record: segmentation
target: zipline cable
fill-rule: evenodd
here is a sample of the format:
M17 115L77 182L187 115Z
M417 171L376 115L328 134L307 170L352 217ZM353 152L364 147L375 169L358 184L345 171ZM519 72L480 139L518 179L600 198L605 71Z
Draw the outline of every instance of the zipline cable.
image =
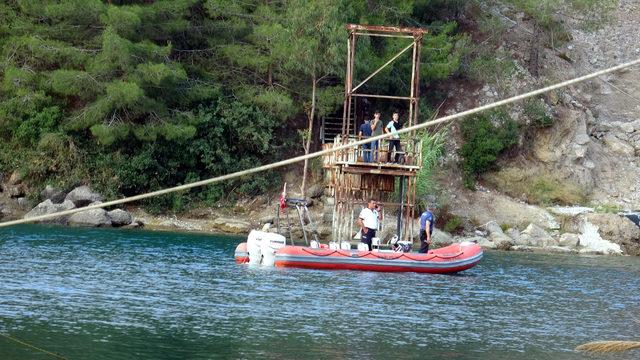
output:
M4 222L0 223L0 228L21 224L53 219L61 216L65 216L84 211L112 206L136 201L211 184L281 167L305 160L321 156L342 150L356 147L363 144L391 137L394 134L388 133L350 143L312 153L241 171L182 185L102 203L49 214L41 215L28 218ZM572 85L629 67L640 64L640 58L616 66L605 69L536 90L499 101L454 114L411 126L397 131L400 134L422 129L462 118L471 115L542 94L557 89Z
M1 333L0 332L0 336L1 336L15 342L23 345L27 347L38 351L51 356L58 359L65 360L66 360L66 358L60 355L32 345L21 340L13 337L7 334Z

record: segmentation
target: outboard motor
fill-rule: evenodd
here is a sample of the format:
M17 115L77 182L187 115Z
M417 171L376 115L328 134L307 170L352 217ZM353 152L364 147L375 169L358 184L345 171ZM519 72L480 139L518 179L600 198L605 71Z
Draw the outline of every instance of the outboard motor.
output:
M411 252L412 248L412 243L408 241L399 241L398 235L394 235L392 239L389 242L393 251L396 252Z
M262 260L262 266L274 266L276 253L278 250L286 246L286 238L280 234L270 233L265 233L263 237L261 246Z
M248 234L247 245L247 250L249 254L249 264L260 264L262 259L261 245L262 239L261 235L266 233L257 230L253 230Z
M279 234L265 232L256 230L252 230L249 234L247 242L247 250L249 254L249 264L261 264L267 266L274 266L275 262L275 253L286 245L286 238Z

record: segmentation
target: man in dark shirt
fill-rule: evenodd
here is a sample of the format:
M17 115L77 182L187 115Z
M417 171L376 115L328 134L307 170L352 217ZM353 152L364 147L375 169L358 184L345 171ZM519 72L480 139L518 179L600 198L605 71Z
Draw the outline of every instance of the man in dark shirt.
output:
M359 135L360 139L364 138L365 139L371 137L372 131L371 125L369 120L367 120L360 126ZM363 156L363 161L367 163L371 162L372 154L372 143L367 143L362 145Z
M435 205L431 204L427 207L429 208L423 212L420 217L420 241L421 245L419 253L427 253L429 249L429 246L432 242L432 238L433 228L435 220L435 216L433 214L433 210L435 210Z

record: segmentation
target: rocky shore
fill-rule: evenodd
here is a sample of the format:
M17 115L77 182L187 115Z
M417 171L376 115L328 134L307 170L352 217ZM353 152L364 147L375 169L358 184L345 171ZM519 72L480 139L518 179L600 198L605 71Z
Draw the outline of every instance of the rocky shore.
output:
M475 225L467 225L455 235L436 229L434 235L434 246L439 247L462 241L474 241L486 249L584 254L640 255L640 213L607 213L588 207L554 207L544 208L518 202L512 199L492 194L490 200L481 192L474 192L474 198ZM228 234L244 236L252 229L260 228L266 223L273 223L277 213L277 200L261 196L238 202L234 208L198 208L181 215L153 215L136 206L128 209L94 209L55 219L48 222L71 226L112 227L143 227L153 230L189 231ZM40 194L43 200L31 209L26 198L17 195L21 180L15 173L2 187L0 194L0 220L8 220L22 217L27 218L103 202L103 197L86 186L79 186L67 194L48 185ZM315 230L322 241L331 240L333 198L326 195L321 185L315 185L308 190L312 223L306 226ZM387 241L395 234L396 214L386 213L379 236L383 241ZM293 238L302 239L302 234L296 221L294 221ZM465 215L465 205L461 203L458 213ZM419 229L417 219L414 228ZM290 217L298 218L295 213Z

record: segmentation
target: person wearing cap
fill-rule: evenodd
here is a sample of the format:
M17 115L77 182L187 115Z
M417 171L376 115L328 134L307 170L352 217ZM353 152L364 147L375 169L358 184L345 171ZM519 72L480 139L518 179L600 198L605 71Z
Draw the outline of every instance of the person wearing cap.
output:
M374 199L369 199L366 207L362 209L357 220L357 224L361 229L361 242L367 245L369 250L372 251L372 239L375 237L379 222L382 218L380 207Z
M427 253L429 249L429 246L432 242L432 236L435 219L433 212L435 208L435 204L430 204L426 210L421 214L420 219L420 242L421 246L419 252L420 253Z

